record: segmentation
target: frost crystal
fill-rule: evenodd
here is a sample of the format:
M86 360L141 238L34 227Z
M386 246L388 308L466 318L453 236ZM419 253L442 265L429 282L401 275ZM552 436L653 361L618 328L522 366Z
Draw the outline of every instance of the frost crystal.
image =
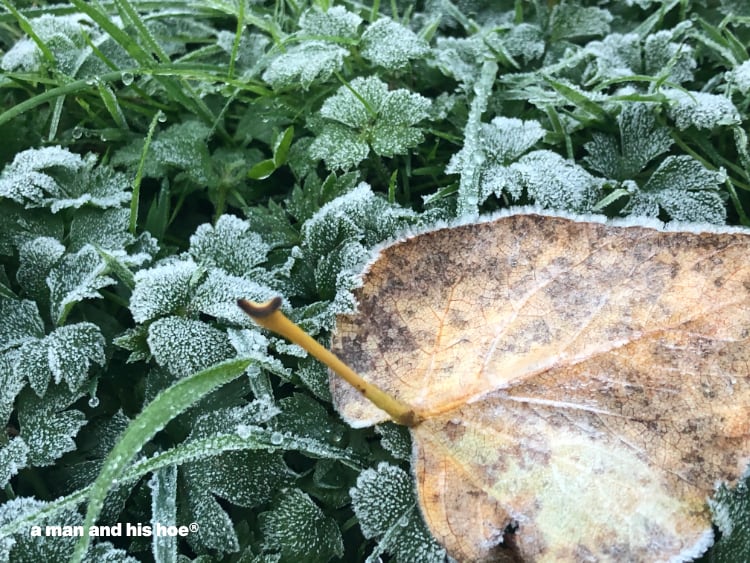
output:
M130 301L130 309L135 321L141 323L157 316L173 313L180 307L187 306L192 279L198 267L191 259L187 261L177 261L156 266L147 270L141 270L135 274L135 284Z
M668 113L680 130L693 126L700 129L710 129L722 125L734 125L742 122L738 111L731 100L723 96L701 92L685 92L674 89L663 91L671 101Z
M64 190L54 177L50 175L51 170L64 170L71 174L83 168L84 162L80 156L58 146L36 149L29 149L16 154L13 161L5 167L0 175L0 196L12 199L18 203L34 206L42 205L45 193L57 194Z
M205 266L215 266L223 269L230 274L241 276L266 259L270 246L264 242L260 235L249 230L249 223L232 215L222 215L216 223L215 227L209 224L200 225L190 239L190 253L198 264Z
M35 302L26 300L22 301L0 297L0 316L3 320L0 326L0 352L13 348L27 342L44 336L44 327Z
M701 163L689 156L682 156L670 156L664 160L641 190L635 192L627 208L631 215L657 216L661 206L674 220L689 222L705 222L717 224L724 224L726 220L726 210L718 192L720 183L724 182L724 172L713 172L706 169Z
M653 159L667 151L672 144L668 128L658 125L652 109L648 104L626 104L617 119L620 130L619 145L615 137L594 133L592 141L584 145L589 154L584 160L590 167L610 178L620 181L631 179L648 165Z
M405 67L411 59L424 57L429 51L429 47L426 42L415 34L409 29L387 17L381 17L367 28L362 37L362 56L368 59L375 64L394 70Z
M602 36L608 34L610 30L609 23L614 19L608 11L594 7L584 7L574 4L556 4L550 17L551 41L558 41L564 39L571 39L579 37Z
M22 346L13 368L16 376L26 378L39 396L43 396L51 379L56 383L66 382L71 392L80 389L86 381L91 361L100 365L105 364L104 347L104 339L98 327L91 323L86 322L60 327L45 337L27 341Z
M382 553L387 552L395 556L395 560L402 563L436 563L444 561L446 556L445 550L438 545L426 529L417 508L411 477L403 469L381 462L376 469L369 469L360 473L355 487L350 490L353 508L360 522L363 534L368 538L381 538L378 547L368 560L373 560Z
M733 81L736 88L745 96L750 90L750 60L748 60L736 67L731 71L727 73L727 80Z
M309 147L312 158L324 159L330 168L345 168L354 166L367 156L366 141L376 153L385 156L402 154L423 141L422 131L412 126L429 116L431 101L422 96L403 89L388 91L388 85L376 77L353 79L349 87L358 93L358 97L347 87L340 87L336 94L326 100L320 110L320 115L331 121L324 126L320 134Z
M308 495L295 488L287 491L278 501L271 512L265 512L260 516L261 528L268 548L280 552L284 561L305 561L311 563L325 563L333 557L342 557L344 548L340 532L334 520L324 514Z
M92 246L88 245L74 254L67 254L53 267L47 279L47 284L50 290L51 312L53 319L59 324L63 321L74 304L85 299L98 298L102 297L98 290L102 288L115 283L113 279L105 275L106 265L102 258Z
M233 356L233 350L225 333L212 327L204 322L174 317L166 317L156 321L149 326L147 341L151 351L158 363L177 376L184 377Z
M0 486L5 487L11 477L18 473L18 471L26 466L29 449L22 438L18 437L9 442L0 449Z
M304 12L300 18L299 23L300 29L310 35L319 36L325 36L333 38L342 38L355 39L357 36L357 29L362 21L361 17L341 6L335 6L331 7L326 11L321 10L317 5L312 8Z
M346 49L329 42L314 40L308 40L298 45L292 46L285 52L274 58L262 75L263 79L275 88L299 84L305 91L315 82L324 82L335 72L340 70L348 53Z

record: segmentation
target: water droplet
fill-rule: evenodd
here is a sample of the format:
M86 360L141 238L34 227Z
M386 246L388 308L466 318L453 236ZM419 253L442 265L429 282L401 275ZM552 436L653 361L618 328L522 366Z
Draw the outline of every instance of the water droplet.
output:
M71 134L74 139L79 139L83 136L84 130L83 128L77 126L75 127L74 127Z
M134 80L134 76L132 73L128 72L123 72L121 76L121 79L124 85L128 86L132 84Z
M100 403L100 401L97 396L92 396L88 401L88 403L89 407L94 408L98 407Z
M158 114L157 119L160 123L163 123L167 121L167 115L160 111Z
M270 438L271 443L275 445L281 445L283 441L284 437L280 432L273 432Z
M97 82L96 78L90 78L85 81L85 83L89 86L96 86Z
M407 527L409 524L409 519L405 517L401 517L398 521L398 525L403 528Z

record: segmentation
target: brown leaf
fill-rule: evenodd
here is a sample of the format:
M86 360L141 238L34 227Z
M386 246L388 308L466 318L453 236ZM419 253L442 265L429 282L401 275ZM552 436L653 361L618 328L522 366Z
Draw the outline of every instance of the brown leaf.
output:
M421 508L429 528L454 557L464 562L502 558L507 547L525 561L651 561L697 557L712 543L711 519L706 503L720 481L734 483L748 465L750 412L750 236L736 232L677 232L638 227L625 227L539 215L511 215L488 222L443 229L417 236L385 249L364 275L357 314L339 317L332 350L367 380L412 409L423 420L412 427L415 471ZM389 418L345 383L333 377L331 384L336 406L350 424L363 427ZM510 524L517 528L514 534L505 533Z

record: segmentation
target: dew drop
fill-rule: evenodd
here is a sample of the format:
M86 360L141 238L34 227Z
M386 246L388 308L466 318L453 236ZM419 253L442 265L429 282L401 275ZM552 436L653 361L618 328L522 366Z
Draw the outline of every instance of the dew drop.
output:
M89 407L94 408L98 407L100 403L100 401L97 396L92 396L88 401L88 403Z
M74 127L71 134L74 139L80 139L83 135L84 131L83 128L77 126L75 127Z
M275 445L281 445L283 441L284 437L280 432L273 432L270 437L270 442Z
M130 72L123 72L121 76L121 79L124 85L128 86L132 84L134 80L134 75Z
M163 123L167 121L167 117L166 114L160 111L158 114L157 119L160 123Z

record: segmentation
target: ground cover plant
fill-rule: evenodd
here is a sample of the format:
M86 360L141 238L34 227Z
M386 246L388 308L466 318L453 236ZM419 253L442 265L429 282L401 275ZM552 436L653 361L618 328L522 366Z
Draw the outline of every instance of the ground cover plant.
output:
M336 315L352 311L357 274L378 244L405 231L525 203L571 212L749 226L750 159L747 148L750 12L744 1L639 0L587 2L440 0L366 3L318 0L158 2L124 0L56 3L3 0L0 15L0 313L0 412L7 428L0 439L0 475L4 488L0 516L0 555L8 561L329 561L440 561L446 557L422 524L411 481L408 434L390 423L362 431L345 426L331 408L326 371L299 348L258 329L235 305L238 297L262 301L279 294L290 317L326 344ZM750 551L750 511L745 483L732 490L720 489L712 504L719 539L705 560L733 561ZM123 524L123 534L99 538L32 536L33 526L94 524ZM125 532L124 526L187 526L186 535L158 536Z

